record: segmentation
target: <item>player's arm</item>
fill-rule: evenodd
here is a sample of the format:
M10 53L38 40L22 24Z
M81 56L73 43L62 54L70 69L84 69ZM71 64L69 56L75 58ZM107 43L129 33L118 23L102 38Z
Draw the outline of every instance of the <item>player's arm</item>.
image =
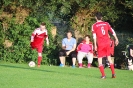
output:
M116 47L119 43L119 42L118 38L114 30L111 28L111 29L113 32L112 36L113 35L115 39L115 43Z
M97 37L94 29L92 25L92 31L93 35L94 45L95 51L97 51Z
M35 29L31 36L31 42L34 42L34 38L36 34L36 29Z
M119 43L118 36L117 38L116 34L113 34L113 35L115 39L115 45L117 46Z
M46 30L46 36L47 34L46 41L47 45L49 45L49 43L48 34Z
M46 40L47 45L49 45L49 40L47 35Z
M108 23L108 28L110 32L111 32L115 39L115 44L116 46L120 43L119 42L118 38L115 32Z
M97 50L97 38L95 33L93 33L93 34L94 46L96 52Z

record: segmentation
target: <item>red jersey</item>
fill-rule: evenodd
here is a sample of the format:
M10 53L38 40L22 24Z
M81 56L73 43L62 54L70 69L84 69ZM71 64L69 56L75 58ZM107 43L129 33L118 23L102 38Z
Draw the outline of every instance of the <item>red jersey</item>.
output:
M109 25L109 23L103 21L97 22L92 25L92 32L93 32L93 34L96 34L97 42L99 46L99 44L101 44L102 43L105 44L106 42L109 43L110 40L109 38L108 32L109 32L111 33L114 34L114 32L110 25ZM108 42L107 42L108 41Z
M47 31L46 29L42 31L40 30L42 29L38 28L37 29L36 28L32 34L31 39L32 41L33 39L32 45L31 43L32 48L36 48L43 45L44 41L44 39L48 38Z

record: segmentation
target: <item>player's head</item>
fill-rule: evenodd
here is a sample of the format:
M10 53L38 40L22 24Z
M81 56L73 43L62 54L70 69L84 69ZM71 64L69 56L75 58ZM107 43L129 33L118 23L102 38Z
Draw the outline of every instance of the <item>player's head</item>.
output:
M98 13L95 13L95 16L96 20L102 20L102 14L100 12L96 12Z
M85 41L88 42L90 41L90 35L86 35L84 38Z
M67 33L67 37L69 40L72 36L72 32L69 30Z
M40 27L43 31L45 29L46 23L42 22L40 25Z

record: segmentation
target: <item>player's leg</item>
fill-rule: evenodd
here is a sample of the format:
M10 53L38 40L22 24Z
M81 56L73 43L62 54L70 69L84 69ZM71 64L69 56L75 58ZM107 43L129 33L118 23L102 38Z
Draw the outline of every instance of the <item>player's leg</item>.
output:
M78 52L77 56L79 67L80 68L82 68L83 64L82 66L82 61L85 56L85 53L81 52Z
M93 60L93 53L88 53L86 56L88 60L88 68L90 68Z
M106 64L110 69L110 65L108 59L106 59ZM112 57L111 56L111 58L112 58Z
M41 46L37 48L38 54L38 67L40 67L42 59L42 53L43 47Z
M110 64L110 68L112 72L112 78L113 78L117 77L115 75L114 65L112 61L111 56L107 56L108 60Z
M64 60L66 55L66 51L65 50L61 50L59 53L60 65L62 67L64 67L64 63L65 65Z
M102 63L102 59L106 54L106 52L104 48L106 47L102 45L103 46L98 46L98 61L99 69L101 73L102 77L101 75L101 78L104 79L106 78L104 70L104 67Z
M38 67L40 67L42 59L42 53L38 53Z
M73 63L72 67L75 67L77 55L75 51L72 51L70 54L70 55L72 59L72 65Z
M111 55L110 48L110 44L108 44L106 50L107 48L107 58L109 62L111 71L112 71L112 78L115 78L115 75L114 64L111 58L111 57L110 53Z
M102 76L101 77L103 80L105 77L104 66L103 67L102 61L102 57L98 58L99 69L100 71Z
M105 69L106 65L106 58L108 57L103 57L102 59L102 63Z

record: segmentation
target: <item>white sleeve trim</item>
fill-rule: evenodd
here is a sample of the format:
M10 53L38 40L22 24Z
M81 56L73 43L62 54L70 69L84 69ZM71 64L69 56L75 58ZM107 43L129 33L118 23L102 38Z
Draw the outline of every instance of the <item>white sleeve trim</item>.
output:
M93 39L96 39L96 35L97 34L93 33Z
M111 28L114 36L115 35L116 35L115 31Z

